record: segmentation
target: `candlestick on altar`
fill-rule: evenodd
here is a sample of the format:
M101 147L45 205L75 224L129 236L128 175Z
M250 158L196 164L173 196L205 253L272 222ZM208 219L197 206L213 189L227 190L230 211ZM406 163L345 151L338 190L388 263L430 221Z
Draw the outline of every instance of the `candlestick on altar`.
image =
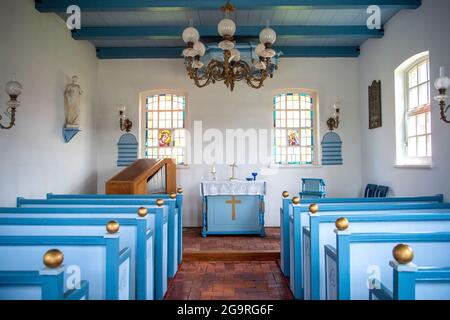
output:
M233 163L233 164L229 166L232 168L232 175L229 179L229 181L233 181L238 180L235 176L235 168L239 167L235 164L237 163Z

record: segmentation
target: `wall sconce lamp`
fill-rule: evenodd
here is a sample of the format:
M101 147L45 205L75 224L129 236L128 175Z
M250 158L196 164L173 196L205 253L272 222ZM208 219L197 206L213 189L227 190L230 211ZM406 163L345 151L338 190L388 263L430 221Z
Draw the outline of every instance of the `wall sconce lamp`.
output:
M327 125L330 131L334 131L333 130L338 128L340 123L340 115L341 103L339 97L338 97L334 105L333 104L333 109L334 111L332 117L328 118L327 123Z
M132 122L125 114L126 109L125 105L121 105L119 108L119 116L120 130L123 131L130 132L132 127Z
M22 90L22 85L18 82L16 80L15 74L13 74L12 79L12 81L10 81L6 84L5 89L6 93L10 96L10 100L5 104L8 106L7 110L7 114L10 118L10 122L9 124L5 126L0 123L0 128L3 129L11 129L15 124L15 119L16 109L20 106L20 102L17 99L20 94L21 94ZM0 121L2 120L2 116L0 114Z
M436 79L435 84L434 82L435 88L439 91L439 95L435 97L435 100L439 102L441 120L442 120L447 123L450 123L450 119L448 117L447 119L447 114L446 114L450 107L450 105L446 106L446 101L449 97L446 94L447 91L450 85L450 80L449 78L445 76L445 69L444 67L440 67L440 77Z

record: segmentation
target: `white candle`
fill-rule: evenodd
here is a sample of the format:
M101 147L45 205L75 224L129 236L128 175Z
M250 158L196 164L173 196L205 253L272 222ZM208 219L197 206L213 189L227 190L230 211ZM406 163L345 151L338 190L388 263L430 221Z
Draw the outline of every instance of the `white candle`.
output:
M445 67L441 66L440 69L440 77L444 77L445 75Z

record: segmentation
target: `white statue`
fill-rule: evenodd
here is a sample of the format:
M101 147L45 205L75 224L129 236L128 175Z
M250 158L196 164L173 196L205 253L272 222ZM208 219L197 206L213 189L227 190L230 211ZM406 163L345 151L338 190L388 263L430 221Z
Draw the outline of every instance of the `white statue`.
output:
M66 86L64 93L65 111L65 128L78 128L79 126L80 106L81 96L83 92L78 84L78 79L77 75L72 77L72 82Z

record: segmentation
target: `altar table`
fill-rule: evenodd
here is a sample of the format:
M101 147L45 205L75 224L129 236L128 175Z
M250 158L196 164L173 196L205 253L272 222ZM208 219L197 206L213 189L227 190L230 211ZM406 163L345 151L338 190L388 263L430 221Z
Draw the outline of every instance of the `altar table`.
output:
M206 181L201 183L201 193L203 201L203 221L202 236L213 235L223 235L252 234L265 237L264 222L266 185L265 181Z

